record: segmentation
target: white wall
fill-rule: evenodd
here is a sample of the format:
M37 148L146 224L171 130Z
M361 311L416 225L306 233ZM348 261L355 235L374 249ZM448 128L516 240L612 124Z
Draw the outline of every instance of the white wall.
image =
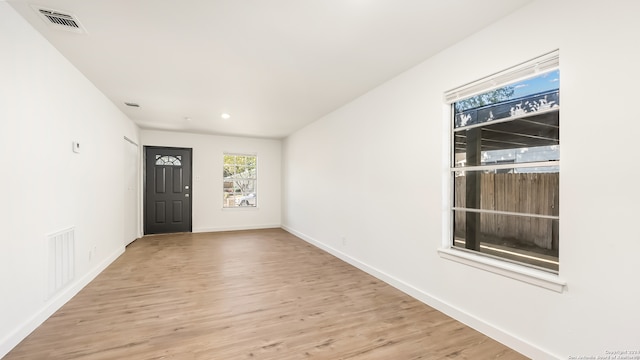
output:
M0 155L2 162L0 186L3 190L0 223L3 232L0 239L0 358L124 251L122 215L124 211L123 180L123 136L137 140L137 127L5 2L0 2L0 120ZM55 298L46 301L47 251L45 239L49 234L74 225L76 233L75 281ZM80 141L81 154L72 153L72 141ZM89 252L94 249L95 253L89 258Z
M145 130L141 130L141 140L143 145L193 148L192 217L193 232L221 231L276 227L281 225L281 140L258 139ZM223 157L224 152L237 153L258 154L258 180L257 191L258 207L252 208L222 209L223 198L222 187Z
M285 228L349 261L531 357L539 359L606 355L607 351L640 350L640 280L640 236L634 226L638 216L640 190L636 184L640 171L635 164L640 121L637 109L637 84L640 80L640 49L638 45L640 2L618 1L539 0L406 72L287 138L283 146L283 223ZM548 52L560 48L562 109L561 113L560 276L568 285L562 294L440 258L436 251L443 243L447 213L443 193L447 176L448 119L444 115L443 92Z

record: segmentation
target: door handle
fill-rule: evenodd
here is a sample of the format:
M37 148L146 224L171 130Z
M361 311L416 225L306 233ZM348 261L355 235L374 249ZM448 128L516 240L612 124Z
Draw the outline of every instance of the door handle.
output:
M185 194L185 198L186 196L187 198L191 196L189 194Z

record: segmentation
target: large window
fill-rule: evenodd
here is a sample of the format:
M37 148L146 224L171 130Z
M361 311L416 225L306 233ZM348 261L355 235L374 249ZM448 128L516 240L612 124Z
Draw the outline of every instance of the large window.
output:
M227 208L240 207L257 207L257 156L253 155L239 154L224 154L223 177L223 207Z
M452 225L451 247L557 273L559 266L559 199L560 145L559 130L560 108L558 56L555 52L477 82L447 93L446 98L451 107L451 159L450 176L453 189L451 203Z

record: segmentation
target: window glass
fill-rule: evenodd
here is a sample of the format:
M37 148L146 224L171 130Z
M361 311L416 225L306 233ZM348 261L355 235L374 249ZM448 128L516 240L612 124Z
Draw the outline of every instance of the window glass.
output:
M558 272L559 222L560 99L559 70L553 69L544 73L532 75L527 78L456 101L452 103L452 155L451 173L453 189L452 210L453 235L452 246L458 248L554 272Z
M231 154L224 154L223 177L223 207L229 208L238 207L257 207L257 156L253 155Z
M175 156L160 155L156 154L156 160L155 165L162 166L181 166L181 158L183 158L179 155L174 157Z

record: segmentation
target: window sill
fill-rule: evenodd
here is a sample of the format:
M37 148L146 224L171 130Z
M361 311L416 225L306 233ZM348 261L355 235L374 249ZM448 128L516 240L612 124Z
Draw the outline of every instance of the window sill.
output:
M560 279L557 275L524 266L495 259L451 248L440 248L438 251L440 257L507 277L561 293L566 286L566 282Z
M222 211L256 211L260 208L257 206L240 206L238 207L224 207L223 206Z

